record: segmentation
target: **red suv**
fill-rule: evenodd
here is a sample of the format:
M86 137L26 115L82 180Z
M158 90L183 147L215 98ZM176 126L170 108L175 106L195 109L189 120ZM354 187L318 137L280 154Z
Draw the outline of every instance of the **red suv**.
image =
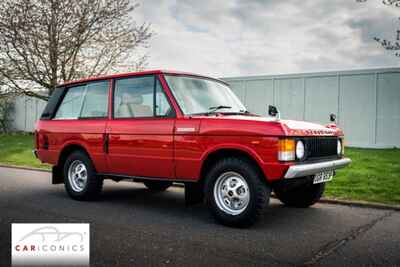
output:
M35 155L43 162L52 164L52 184L64 183L67 192L75 200L89 200L95 198L101 191L104 179L120 180L127 179L143 183L151 190L165 190L175 182L184 183L187 203L206 202L213 216L221 223L234 226L248 226L255 222L261 211L269 202L271 191L286 205L298 207L307 207L318 201L323 193L326 181L331 180L336 170L350 163L350 159L344 158L343 132L333 124L325 126L300 121L280 120L275 107L270 106L270 117L262 117L249 112L224 81L195 74L156 70L99 77L69 82L59 86L52 95L37 125Z

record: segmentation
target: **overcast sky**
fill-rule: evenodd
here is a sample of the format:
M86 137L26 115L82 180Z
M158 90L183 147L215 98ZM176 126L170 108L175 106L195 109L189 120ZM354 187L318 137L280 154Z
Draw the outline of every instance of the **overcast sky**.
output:
M178 1L158 0L142 0L139 8L135 10L133 16L138 22L149 21L156 35L152 38L148 52L150 56L148 69L156 68L182 70L221 77L245 75L278 74L304 72L399 66L400 58L394 56L392 52L386 51L373 40L374 36L396 39L396 30L400 23L396 16L400 16L400 9L383 5L381 0L370 0L364 3L357 3L353 0L245 0L239 1L217 0Z

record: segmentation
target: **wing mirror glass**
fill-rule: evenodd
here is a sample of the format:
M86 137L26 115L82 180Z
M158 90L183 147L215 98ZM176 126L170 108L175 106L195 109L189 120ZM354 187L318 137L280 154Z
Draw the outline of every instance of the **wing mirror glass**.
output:
M273 117L277 117L277 119L280 119L280 113L277 107L272 105L269 105L268 108L268 115Z
M336 115L332 113L331 115L330 113L330 121L336 123Z

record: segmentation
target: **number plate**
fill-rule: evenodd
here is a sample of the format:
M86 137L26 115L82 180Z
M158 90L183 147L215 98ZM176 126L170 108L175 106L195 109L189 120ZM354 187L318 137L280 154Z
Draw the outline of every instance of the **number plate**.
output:
M322 172L315 174L313 183L316 184L326 182L332 180L333 176L333 171L325 171L323 172Z

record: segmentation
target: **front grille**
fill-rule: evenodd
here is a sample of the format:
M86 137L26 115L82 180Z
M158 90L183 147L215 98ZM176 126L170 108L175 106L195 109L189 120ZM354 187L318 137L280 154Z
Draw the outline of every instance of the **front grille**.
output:
M307 155L306 159L315 159L329 157L337 157L337 142L338 138L336 137L312 137L310 138L305 138L301 140L304 141L304 142L307 153Z

